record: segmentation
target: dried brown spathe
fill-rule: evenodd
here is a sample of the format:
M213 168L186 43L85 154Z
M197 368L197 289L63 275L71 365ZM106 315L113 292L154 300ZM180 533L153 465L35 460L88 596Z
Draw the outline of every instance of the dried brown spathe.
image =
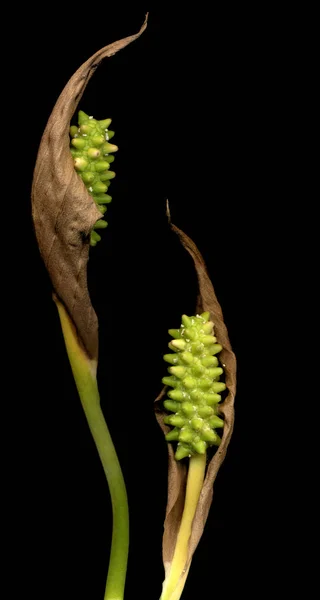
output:
M59 97L52 112L41 140L34 172L32 188L32 214L39 248L49 274L56 294L64 304L76 327L79 336L90 358L98 360L98 321L89 296L87 285L87 266L89 250L89 234L96 221L101 218L101 214L81 179L75 171L69 144L69 132L70 122L89 80L102 60L115 54L139 37L147 26L147 18L138 33L111 44L101 49L86 61L72 76Z
M189 546L188 559L184 572L183 578L186 579L192 558L199 541L202 535L212 501L213 493L213 485L219 469L225 457L227 448L232 434L234 419L234 402L236 387L236 359L231 347L221 308L206 269L204 261L198 249L192 240L181 230L171 223L172 230L178 235L181 242L193 259L198 278L199 292L197 314L208 310L215 325L215 335L218 341L223 347L219 357L224 366L225 378L228 394L224 401L219 405L225 421L221 444L209 463L193 523ZM185 464L175 460L172 444L168 443L168 450L169 456L168 495L163 540L163 560L166 573L172 561L183 510L187 475L187 468ZM171 429L164 422L165 412L162 407L162 401L166 393L166 386L156 400L155 407L157 420L165 434Z

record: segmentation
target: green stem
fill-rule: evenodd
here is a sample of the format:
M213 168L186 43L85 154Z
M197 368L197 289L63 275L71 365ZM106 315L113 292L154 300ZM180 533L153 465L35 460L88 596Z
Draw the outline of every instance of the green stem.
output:
M108 483L111 498L113 517L113 527L110 557L104 600L123 600L128 557L129 541L129 519L127 495L124 481L121 469L111 437L100 406L100 400L96 377L96 363L89 358L79 342L77 336L76 331L62 303L54 296L58 310L67 351L74 378L91 433L95 442Z
M188 472L185 501L183 513L175 548L169 571L163 583L163 588L160 600L179 600L181 596L190 566L187 565L189 541L192 528L192 524L195 514L203 484L206 466L206 453L202 454L196 454L190 458Z

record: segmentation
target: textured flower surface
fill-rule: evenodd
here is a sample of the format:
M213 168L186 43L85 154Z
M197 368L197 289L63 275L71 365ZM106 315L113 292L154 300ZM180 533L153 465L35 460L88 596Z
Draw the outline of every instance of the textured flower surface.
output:
M175 413L164 418L164 422L174 427L166 436L167 441L178 441L175 457L178 460L197 453L204 454L208 446L219 446L221 439L214 429L223 427L224 422L218 415L221 398L220 392L226 389L225 383L220 380L223 370L216 355L223 349L214 336L214 323L210 319L209 311L193 317L182 315L182 323L180 329L169 330L170 335L174 338L168 345L175 353L164 355L164 360L172 365L168 369L170 376L162 378L163 383L173 388L167 394L169 399L164 400L164 406L166 410Z
M78 116L78 126L72 125L70 129L71 143L71 151L74 161L74 166L84 183L88 191L93 198L102 215L104 215L107 209L106 204L111 203L112 197L106 193L112 180L115 176L115 172L110 169L110 164L114 161L114 157L112 153L118 150L117 146L108 141L114 136L114 132L108 129L112 119L97 120L80 110ZM94 247L101 238L96 230L106 228L108 223L105 220L101 219L94 224L94 227L90 234L90 244Z

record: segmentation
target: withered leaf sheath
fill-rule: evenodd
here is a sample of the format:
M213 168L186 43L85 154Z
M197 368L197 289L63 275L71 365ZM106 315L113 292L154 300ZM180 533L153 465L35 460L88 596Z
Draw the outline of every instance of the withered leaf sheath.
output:
M87 60L74 74L68 82L58 99L51 114L41 140L34 172L32 188L32 213L36 235L40 251L50 276L56 294L64 304L77 329L78 335L91 359L98 360L98 322L89 295L87 285L87 265L89 250L90 233L96 221L101 218L101 214L74 167L69 145L69 132L70 122L89 80L102 60L112 56L138 38L147 27L147 17L139 32L102 48Z
M219 469L225 457L227 448L232 434L234 419L234 401L236 389L236 359L231 347L221 308L216 296L203 259L196 245L182 230L170 223L172 229L178 236L182 244L192 257L197 274L199 287L199 294L196 308L197 314L208 311L215 325L215 334L217 341L223 348L218 358L223 364L227 393L224 401L219 405L224 421L223 433L221 443L208 464L206 475L200 497L192 527L187 564L186 564L184 577L186 577L189 569L191 560L203 532L213 498L213 485ZM175 547L183 510L187 471L187 465L175 459L172 444L168 443L169 464L168 475L168 495L163 540L163 560L165 568L171 563ZM162 407L167 388L165 386L155 402L156 418L164 433L168 433L170 429L164 422L167 413Z

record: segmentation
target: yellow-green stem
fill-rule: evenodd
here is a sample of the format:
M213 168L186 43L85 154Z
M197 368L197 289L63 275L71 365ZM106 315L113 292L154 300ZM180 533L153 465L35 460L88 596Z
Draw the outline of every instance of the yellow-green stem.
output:
M186 574L189 542L192 525L199 499L204 479L206 464L206 452L202 455L198 454L191 457L189 461L189 465L186 490L185 503L181 522L174 553L170 568L163 584L162 594L160 600L179 600L181 596L186 578L184 575Z
M104 471L108 482L112 505L113 517L113 527L110 557L104 600L123 600L127 566L129 542L129 521L128 506L126 490L121 469L111 437L100 406L100 400L96 377L96 363L88 357L78 340L75 328L64 306L58 299L54 297L58 310L68 356L75 381L88 424L97 448Z

